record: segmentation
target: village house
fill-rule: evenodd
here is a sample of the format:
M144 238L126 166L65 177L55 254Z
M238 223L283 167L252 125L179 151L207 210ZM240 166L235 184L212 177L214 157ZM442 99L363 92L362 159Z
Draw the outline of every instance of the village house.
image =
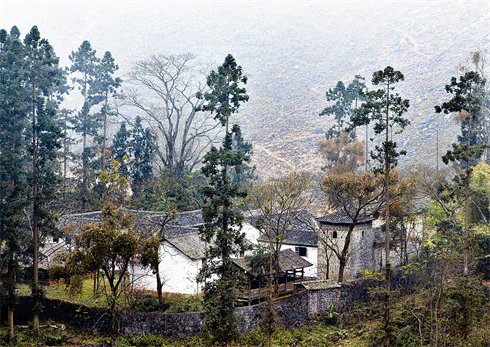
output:
M181 212L172 217L162 212L131 210L123 210L134 215L133 223L134 229L147 235L159 234L163 236L161 241L160 250L161 260L159 268L160 275L164 283L163 291L189 294L198 293L201 289L195 278L206 259L205 252L206 245L199 237L198 229L203 223L201 210ZM69 244L71 239L87 225L100 222L100 211L87 213L77 214L63 216L60 220L58 226L66 231L65 240ZM131 266L130 273L133 282L136 287L145 289L156 290L156 276L151 270L142 268L137 262ZM242 229L246 236L246 241L250 244L256 244L259 237L259 231L249 223L245 222ZM238 252L237 257L245 257L245 252Z
M381 227L384 222L370 214L364 214L358 221L352 233L347 264L344 273L344 280L355 279L359 273L365 270L379 270L383 268L385 261L385 235ZM338 279L339 261L332 248L340 252L344 246L349 227L353 220L342 211L337 211L317 219L320 227L318 231L318 279ZM410 225L406 225L406 234L398 239L394 234L390 254L390 261L394 268L406 264L418 250L423 231L422 220L415 214Z
M305 276L310 279L317 277L318 247L318 239L317 234L318 224L314 216L306 210L292 212L292 217L288 225L283 229L282 227L276 228L271 228L273 233L284 231L281 248L281 251L289 249L293 251L307 261L313 265L305 269ZM252 214L248 219L251 224L256 225L255 223L262 218L260 214ZM268 245L269 239L267 235L261 234L258 240L258 244ZM281 220L281 216L273 215L272 218L274 225L280 225L285 222Z

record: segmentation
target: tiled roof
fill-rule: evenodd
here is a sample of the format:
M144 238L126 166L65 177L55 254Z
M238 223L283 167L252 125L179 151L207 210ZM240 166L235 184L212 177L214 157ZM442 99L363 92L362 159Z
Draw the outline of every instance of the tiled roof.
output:
M167 213L161 212L121 209L126 213L131 213L134 215L133 224L134 228L141 232L151 234L160 231L160 225L170 217ZM58 227L64 229L68 227L73 227L73 233L77 233L84 227L89 224L99 223L101 212L99 211L85 213L66 215L61 217L58 223ZM174 227L189 226L199 226L202 222L202 214L200 210L196 211L189 211L176 214L175 217L167 222L166 229L174 229Z
M279 263L281 271L286 271L308 267L312 266L312 264L297 254L291 249L287 249L279 252ZM248 256L243 258L233 259L233 262L239 267L245 271L254 275L255 275L250 267L249 260Z
M78 214L65 215L61 217L58 222L58 228L63 229L69 227L73 227L73 232L77 233L84 227L89 224L99 223L100 219L100 210L95 212L91 212Z
M193 260L205 258L205 243L199 238L199 234L196 231L185 234L176 235L167 239L168 243L169 243L181 252Z
M352 224L352 218L346 214L343 210L340 210L333 213L329 214L326 215L317 219L319 222L327 224ZM372 214L367 214L369 215L360 215L358 219L357 223L365 223L371 221L375 219Z
M314 216L306 210L300 210L302 211L293 212L293 215L288 217L290 225L286 226L283 242L283 244L304 246L317 247L318 239L314 231L317 226ZM286 218L279 214L272 216L272 218L265 218L257 211L253 211L247 218L252 225L256 226L259 224L263 225L261 232L268 229L272 232L274 237L283 232L284 224ZM267 242L269 238L263 234L258 239L258 241ZM271 227L266 226L267 223L271 224Z
M124 209L124 211L129 212L135 215L135 222L140 219L145 219L154 223L155 224L160 224L170 219L166 225L187 226L198 226L203 224L202 214L201 210L189 211L182 212L175 214L173 219L168 213L162 212L135 210Z

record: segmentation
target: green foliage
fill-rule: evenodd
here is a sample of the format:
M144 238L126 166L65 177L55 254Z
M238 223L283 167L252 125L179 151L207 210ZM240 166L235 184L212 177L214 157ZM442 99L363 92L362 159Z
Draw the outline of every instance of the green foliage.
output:
M365 80L362 76L356 75L354 80L349 85L347 89L342 81L338 82L335 88L329 89L326 93L326 98L329 105L318 115L323 116L333 116L336 123L327 131L326 136L327 140L339 137L344 132L345 124L346 122L348 127L350 118L353 114L354 110L353 106L357 108L357 102L365 101L362 93L366 87L363 81ZM351 131L351 140L355 139L355 132Z
M113 74L119 69L110 52L105 52L103 58L98 58L89 41L85 40L80 46L76 52L72 52L69 57L72 63L70 71L74 76L71 80L77 84L83 98L83 105L75 117L69 119L73 124L73 130L82 136L82 149L81 158L82 164L77 173L81 179L78 183L78 196L74 196L79 210L84 211L95 208L102 192L96 189L98 175L100 171L106 170L107 130L108 123L106 118L113 113L108 102L122 82L120 78L114 78ZM94 108L100 104L98 111ZM102 134L98 133L102 128ZM94 140L90 145L90 139ZM96 160L99 154L100 159Z
M401 133L405 127L409 125L409 121L402 117L409 107L409 100L401 98L398 93L392 92L395 84L404 80L404 75L399 71L395 71L390 65L383 70L373 72L372 85L380 85L384 88L360 93L367 100L362 103L360 107L356 109L354 114L351 118L351 125L347 130L351 130L357 127L367 125L374 122L374 133L378 135L383 133L388 134L389 130L396 124L400 129L396 133ZM386 135L386 140L379 146L375 146L375 151L371 151L371 157L383 166L388 165L388 172L397 165L397 158L401 155L405 155L407 151L398 151L396 142L388 139L388 135ZM379 169L386 174L386 169Z
M146 210L159 211L166 211L173 209L180 211L188 211L200 209L204 202L204 196L200 189L206 184L206 177L200 172L191 172L186 169L180 178L175 176L169 170L163 170L160 175L144 185L141 193L134 203L135 207Z
M140 117L138 115L130 132L126 126L126 122L122 122L118 131L115 136L111 149L116 160L122 163L121 168L121 174L129 180L133 194L133 200L139 199L145 186L153 180L153 169L152 165L155 155L155 145L156 139L149 128L143 128Z
M204 156L202 172L209 180L209 184L201 189L207 201L202 209L204 224L199 231L202 240L208 245L206 252L208 262L201 269L198 280L204 283L203 295L205 323L204 334L210 340L210 344L225 345L237 339L238 335L237 329L238 323L234 308L237 286L240 282L241 275L237 268L232 264L231 256L246 249L244 235L241 231L243 216L239 209L234 206L234 199L246 196L246 192L240 190L238 184L233 184L230 176L232 172L239 175L243 163L246 159L243 151L233 151L233 141L241 133L238 125L233 125L230 132L229 121L230 116L237 111L241 103L247 101L248 97L244 88L239 87L239 83L246 83L247 79L242 74L241 68L232 56L228 54L223 65L218 68L218 72L212 71L206 80L211 91L199 96L207 102L199 110L210 111L225 129L225 137L219 150L213 146Z

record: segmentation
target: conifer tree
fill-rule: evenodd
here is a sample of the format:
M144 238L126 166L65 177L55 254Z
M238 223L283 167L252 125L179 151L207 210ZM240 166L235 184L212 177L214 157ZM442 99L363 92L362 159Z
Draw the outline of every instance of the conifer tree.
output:
M46 100L50 93L52 87L57 81L57 77L61 73L58 67L58 59L54 54L52 47L46 39L42 39L38 28L34 26L24 40L26 56L25 63L26 73L25 78L28 91L30 107L32 135L32 143L30 151L32 158L32 176L31 180L33 207L32 225L33 237L33 275L32 292L34 304L33 326L35 331L39 329L39 314L41 310L39 282L38 275L40 232L40 228L44 226L42 222L49 218L49 212L43 209L43 205L54 199L55 187L58 180L54 172L54 167L53 163L56 158L56 151L60 146L59 142L60 130L55 121L56 110L47 105Z
M110 97L116 93L116 89L121 85L122 81L119 77L114 78L113 75L119 68L114 59L109 51L107 51L97 67L96 72L95 81L93 89L94 97L94 104L102 104L100 111L103 131L99 141L101 144L101 159L100 170L102 171L106 170L107 142L108 120L108 116L112 113L111 108L109 103Z
M232 170L239 174L241 166L247 159L242 151L233 152L233 141L240 132L240 128L237 124L230 126L230 117L237 112L240 105L249 99L245 89L239 84L246 84L247 79L242 73L242 68L236 62L232 55L228 55L222 65L218 67L218 71L212 71L207 78L207 84L211 91L197 96L207 102L198 110L205 111L210 111L225 130L225 137L219 149L213 146L204 158L202 171L209 180L209 185L204 187L202 191L206 198L206 203L202 210L204 225L200 230L201 239L208 245L207 252L208 261L201 270L199 279L204 283L204 305L205 325L204 332L213 344L226 345L237 338L238 321L234 312L235 292L239 279L239 274L232 263L231 256L245 249L244 235L241 231L243 215L235 205L233 199L237 197L246 197L246 192L240 190L237 184L233 184L231 176Z
M75 131L82 135L82 162L81 177L82 179L80 192L82 209L84 210L89 201L89 186L90 182L89 161L94 155L93 148L88 145L89 136L96 136L97 132L100 127L100 119L95 115L90 112L93 106L92 90L95 83L95 78L98 67L99 60L96 56L96 51L92 49L91 45L89 41L84 41L76 52L72 52L69 57L72 62L70 69L71 74L77 74L72 79L74 83L78 84L78 87L83 97L83 104L81 109L77 114L75 126Z
M398 134L410 123L403 115L409 107L409 100L401 98L398 93L393 92L395 84L404 80L404 75L399 71L394 70L390 65L383 70L380 70L373 73L372 84L376 86L379 85L383 88L363 93L366 101L362 103L360 107L356 109L354 114L351 118L351 124L350 129L360 126L364 126L374 122L374 134L384 134L385 139L380 146L375 146L375 150L371 152L371 157L379 163L379 167L374 168L374 173L383 174L385 179L385 264L387 289L385 322L386 344L390 345L390 297L391 286L390 239L390 173L397 164L399 155L405 155L406 151L398 151L396 142L390 136L390 131L395 125L399 127Z
M459 143L453 143L451 148L442 158L445 163L454 162L459 162L463 172L454 179L460 184L464 190L465 212L464 237L464 275L468 275L468 268L469 246L468 242L469 236L469 225L470 219L469 215L470 205L470 184L472 169L477 163L476 162L482 155L487 145L477 143L475 131L475 127L481 107L481 97L480 90L486 85L486 80L481 78L477 72L469 71L458 78L452 77L450 84L445 87L446 91L453 95L452 99L435 108L436 113L456 113L461 121L461 134L458 138Z
M6 265L7 280L1 284L6 286L8 315L8 335L11 340L14 336L14 311L16 300L15 290L16 274L25 256L26 249L29 245L29 239L24 228L23 210L29 206L29 199L24 198L29 195L27 171L29 171L28 166L27 144L24 132L28 125L27 93L24 87L24 79L23 68L25 53L18 28L14 26L8 35L4 29L0 31L0 101L0 121L2 125L0 129L0 193L2 197L0 201L0 251L1 263Z

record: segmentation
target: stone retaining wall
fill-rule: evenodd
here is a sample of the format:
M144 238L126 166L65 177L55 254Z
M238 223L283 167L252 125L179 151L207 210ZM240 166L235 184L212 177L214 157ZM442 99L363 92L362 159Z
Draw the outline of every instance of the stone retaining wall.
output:
M279 319L279 324L287 328L292 328L300 326L306 321L311 318L329 313L331 305L334 305L335 311L341 312L355 305L369 300L369 290L385 283L371 279L361 279L343 283L338 287L326 289L305 291L278 300L274 303ZM195 336L199 334L204 323L200 313L152 313L126 312L120 311L117 315L118 323L121 334L126 335L161 335L171 337L186 337ZM66 324L87 331L95 331L102 334L108 334L110 330L109 316L106 310L87 307L76 304L49 299L44 299L43 306L42 319ZM243 333L258 328L258 323L262 315L263 304L237 308L237 313L241 318L239 324L239 330ZM32 303L30 297L21 297L15 315L16 324L25 324L30 320ZM393 289L406 289L415 283L393 276Z

